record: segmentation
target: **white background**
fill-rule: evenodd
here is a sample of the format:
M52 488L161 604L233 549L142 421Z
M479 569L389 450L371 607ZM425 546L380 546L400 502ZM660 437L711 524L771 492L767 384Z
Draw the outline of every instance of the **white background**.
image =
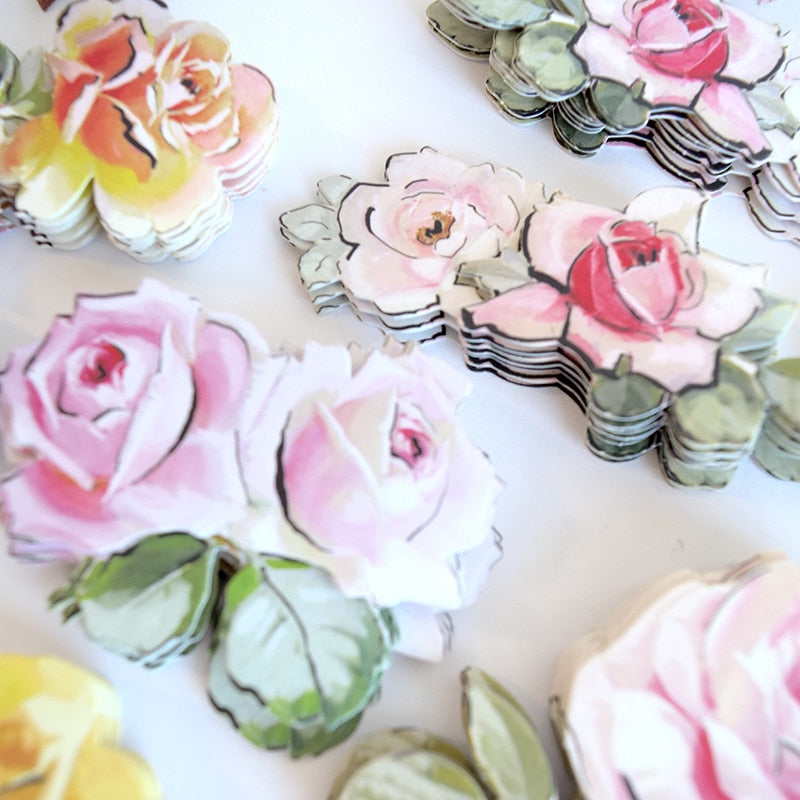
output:
M0 238L0 361L11 348L43 334L55 314L69 312L76 291L108 292L134 288L148 274L200 297L207 308L239 313L256 323L273 346L309 340L377 345L383 336L357 322L348 309L317 317L299 285L295 252L278 234L279 213L312 201L316 180L340 172L365 180L379 180L387 155L429 145L473 163L492 160L581 199L622 208L642 189L677 183L652 164L645 153L623 147L608 148L590 161L570 156L555 145L547 122L516 128L501 117L482 93L487 66L457 57L427 30L424 0L295 0L283 4L268 0L170 0L174 18L212 21L231 39L235 59L261 67L275 83L281 114L281 132L274 169L260 192L236 203L233 227L199 261L146 266L134 262L100 238L76 254L40 250L19 230ZM780 482L747 461L727 489L712 492L671 488L661 474L654 453L628 464L610 465L591 455L583 443L584 419L577 407L555 389L523 389L486 374L474 374L474 390L463 409L463 420L473 438L489 455L506 486L497 509L496 526L504 537L505 555L475 606L455 614L454 646L441 663L432 665L396 657L379 702L368 710L356 737L386 726L415 724L461 742L458 673L467 663L481 666L507 685L538 724L552 757L559 759L546 714L548 690L559 651L597 624L619 603L653 579L679 568L716 569L761 549L782 548L799 560L798 485ZM150 672L109 654L86 640L78 626L62 627L57 616L46 609L46 596L65 579L65 567L23 565L0 551L0 647L5 650L58 654L104 674L116 684L124 703L125 745L141 753L159 773L166 797L307 800L322 797L351 746L293 763L284 753L265 753L248 744L208 703L205 694L206 647L162 671ZM726 196L712 201L704 213L700 243L731 258L771 265L771 290L800 300L800 249L766 238L753 226L740 199ZM3 0L2 39L18 54L34 44L49 45L61 0L45 15L34 0ZM425 349L456 366L463 364L456 341L439 339ZM763 16L790 17L792 0L757 8L755 0L736 3ZM784 341L782 353L800 353L800 335L796 327Z

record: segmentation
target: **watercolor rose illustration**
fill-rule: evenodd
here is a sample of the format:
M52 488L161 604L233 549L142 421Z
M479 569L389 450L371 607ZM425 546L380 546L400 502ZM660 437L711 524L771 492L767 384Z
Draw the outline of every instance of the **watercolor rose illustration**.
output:
M623 213L555 194L549 203L537 207L526 221L522 249L529 263L532 281L464 310L465 331L487 324L510 338L526 341L561 339L567 347L579 353L593 369L612 372L624 358L633 372L644 375L673 392L712 383L723 338L742 328L763 304L759 290L767 280L765 268L741 265L697 248L697 230L703 197L690 189L659 189L641 193Z
M643 99L655 107L688 109L725 141L737 143L754 157L765 154L769 147L744 90L770 77L778 68L783 58L783 45L778 27L716 0L584 0L589 19L573 47L586 64L588 72L595 78L605 78L629 86L638 81L643 85Z
M272 388L262 410L243 431L243 471L255 510L252 521L234 537L246 547L259 552L278 553L326 568L346 596L366 598L376 605L395 607L401 604L438 610L457 608L472 600L498 553L490 522L500 485L483 453L469 439L455 419L456 408L466 393L467 379L413 348L388 341L384 349L371 352L309 344L300 358L289 362Z
M72 316L56 318L43 342L16 349L0 379L0 412L6 449L19 465L0 485L3 518L14 553L36 558L71 558L116 552L149 533L182 529L201 537L210 536L241 513L247 499L238 464L237 423L253 384L253 363L267 347L256 333L240 324L204 315L197 301L154 281L145 281L137 292L108 297L78 296Z
M359 301L366 301L389 313L412 312L437 305L442 295L452 288L458 263L468 260L493 257L505 247L517 245L520 225L533 203L544 198L541 185L529 183L513 170L488 163L473 166L429 148L423 148L420 152L393 155L387 162L385 183L357 183L344 198L338 212L341 238L353 248L339 263L342 281L348 293Z
M100 678L68 662L52 657L35 657L0 653L0 794L17 798L77 798L95 800L112 796L129 800L159 800L162 796L157 780L147 764L135 755L117 746L121 727L119 701L112 687Z
M166 256L193 257L230 223L230 198L251 192L266 175L277 122L273 90L267 78L255 68L232 63L228 42L218 30L201 22L173 22L164 6L154 0L77 0L62 13L54 49L47 56L53 75L52 109L22 124L0 151L0 182L15 190L16 209L35 229L37 219L54 220L72 208L89 188L101 223L117 245L144 259L153 261Z
M676 797L706 800L721 798L797 798L800 791L800 566L776 553L758 556L723 574L678 573L652 589L605 630L578 643L562 656L555 685L558 712L554 717L583 796L590 800L641 797Z

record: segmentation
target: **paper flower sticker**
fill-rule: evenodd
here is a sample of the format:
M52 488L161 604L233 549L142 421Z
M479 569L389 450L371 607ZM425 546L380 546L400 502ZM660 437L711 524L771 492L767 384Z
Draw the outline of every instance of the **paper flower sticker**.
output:
M363 184L340 176L320 182L317 202L282 215L282 234L303 252L299 265L302 279L318 311L349 302L359 317L402 339L425 340L450 330L460 337L467 365L528 386L557 385L587 411L587 442L595 453L609 460L629 460L656 446L668 479L679 485L716 487L727 484L739 463L753 451L769 402L757 370L768 359L795 312L793 304L766 293L766 267L739 264L702 248L698 240L704 197L690 188L661 188L642 193L622 211L588 204L557 193L547 200L542 186L515 177L516 193L510 196L506 168L472 167L424 148L419 154L404 155L402 186ZM404 234L409 241L417 230L436 229L443 252L424 262L437 264L434 281L396 242L387 245L374 218L405 220L420 207L413 187L428 186L428 170L439 176L443 164L451 173L450 182L431 194L437 209L427 209L424 225L417 218ZM478 256L456 230L456 198L468 176L481 182L470 184L471 197L503 199L485 207L498 209L513 201L520 217L509 237L498 237L496 217L485 213L478 237L485 249ZM355 207L362 222L358 232L351 218ZM352 202L364 193L371 202ZM446 209L448 226L440 225Z
M152 0L76 0L59 17L54 48L40 56L34 80L36 104L20 102L26 97L12 80L2 101L24 117L0 143L0 187L13 197L14 218L30 230L37 241L63 248L80 247L101 225L114 244L141 261L156 261L168 257L190 259L202 253L231 223L231 199L251 193L266 177L278 127L272 84L258 69L232 61L229 44L220 32L204 22L174 22L163 4ZM6 59L2 82L18 69L15 60Z
M112 687L99 677L59 658L0 654L0 794L9 798L37 798L103 800L112 797L122 800L159 800L162 796L158 783L149 766L134 754L118 746L121 726L119 701Z
M196 300L150 279L136 293L77 297L73 314L56 319L43 341L14 351L0 380L0 431L13 468L0 482L0 512L15 556L79 562L67 584L50 598L66 618L78 617L89 636L112 650L153 667L191 650L213 628L213 653L209 686L212 699L257 745L289 748L294 755L323 750L348 735L379 688L394 650L425 659L439 658L447 641L449 613L473 601L500 553L491 520L500 485L486 457L466 436L455 415L469 388L463 378L412 347L390 341L378 351L310 344L303 350L271 353L260 334L243 319L205 312Z
M780 73L791 59L791 39L776 26L721 0L533 0L497 3L492 0L437 0L428 7L429 24L439 37L461 54L488 59L490 68L486 91L498 107L513 122L528 122L548 116L558 143L579 156L594 154L609 140L643 145L660 165L678 177L707 189L721 189L736 174L751 180L755 166L777 163L784 165L798 155L799 118L791 97L782 91ZM761 196L756 191L749 196L755 216L765 230L799 241L800 208L796 188L778 180ZM775 130L789 141L775 142Z
M592 800L639 797L690 797L702 800L723 797L739 800L747 797L792 798L800 796L798 671L800 662L800 567L782 554L761 554L723 572L704 574L681 572L662 580L614 616L605 628L570 647L558 663L552 706L554 724L583 797Z

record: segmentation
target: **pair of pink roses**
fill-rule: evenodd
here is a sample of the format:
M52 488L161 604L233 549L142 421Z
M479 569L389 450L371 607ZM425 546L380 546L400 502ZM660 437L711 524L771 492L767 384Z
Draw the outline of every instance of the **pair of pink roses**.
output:
M43 342L16 350L0 380L0 418L5 446L19 465L0 485L3 518L16 554L37 558L101 556L124 549L148 534L176 530L202 537L221 536L230 547L302 560L327 568L347 595L365 597L381 607L409 603L422 607L455 608L471 597L485 565L496 555L490 521L499 485L484 455L470 442L454 418L467 382L412 348L364 352L309 344L302 357L270 353L260 334L241 319L204 313L197 301L154 281L146 281L138 292L107 297L79 296L72 316L57 318Z

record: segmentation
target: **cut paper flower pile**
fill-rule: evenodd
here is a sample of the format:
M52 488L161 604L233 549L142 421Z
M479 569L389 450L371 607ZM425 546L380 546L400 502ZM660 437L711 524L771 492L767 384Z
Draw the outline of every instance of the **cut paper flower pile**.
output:
M538 736L530 720L514 698L490 676L475 667L469 667L461 673L463 723L470 750L471 759L453 744L425 730L416 728L399 728L376 733L359 743L332 787L329 800L392 800L401 796L437 800L557 800L558 795L549 763Z
M554 725L585 800L628 800L633 797L678 797L702 800L760 798L800 798L800 695L797 678L800 667L800 566L779 553L759 555L724 572L705 574L683 572L667 577L615 615L603 629L572 646L559 661L551 706Z
M704 196L691 188L658 188L641 194L623 211L588 204L557 193L548 199L541 184L528 182L510 169L487 164L472 166L428 149L389 157L383 183L362 183L339 175L319 182L318 201L281 215L282 234L303 252L299 264L302 281L318 311L349 303L360 318L403 340L425 340L452 330L459 335L467 365L528 386L557 385L586 411L588 444L595 453L608 460L628 460L656 446L668 480L678 485L719 487L727 484L739 463L752 453L767 412L786 436L776 440L782 455L759 460L778 477L797 477L799 426L784 410L800 379L797 370L783 370L783 379L763 382L758 374L794 315L794 304L766 293L766 267L739 264L703 249L697 241ZM780 469L769 466L785 453L786 461Z
M793 40L776 26L721 0L522 0L513 3L494 0L437 0L428 7L428 22L439 37L461 54L489 60L488 94L505 116L518 123L549 117L557 142L577 155L591 155L609 141L634 143L647 149L656 161L675 176L711 190L721 189L736 174L753 183L748 193L752 212L765 230L800 243L800 109L797 102L798 59Z
M59 658L0 654L0 795L11 800L78 800L160 800L162 795L156 779L148 765L135 755L119 747L121 724L119 701L112 687L99 677Z
M156 667L190 650L213 627L210 697L251 740L265 747L289 747L294 755L323 750L350 733L379 686L394 650L427 659L437 659L446 643L447 613L473 600L500 552L492 521L499 483L485 455L470 442L455 415L469 388L463 377L414 348L389 341L378 351L310 344L301 352L271 352L253 325L229 315L205 313L196 300L152 280L131 294L78 297L72 315L57 318L42 341L14 351L0 380L0 431L13 468L0 483L1 512L13 554L30 559L81 560L66 586L50 598L66 618L78 617L90 638L134 660Z
M577 785L576 800L631 800L635 798L692 798L698 800L794 799L800 796L800 696L797 683L800 655L800 566L781 553L762 553L723 571L703 574L683 570L658 582L615 615L602 629L568 647L558 661L550 705L553 727ZM423 797L438 800L555 800L558 796L549 760L535 729L520 705L497 681L473 666L462 672L462 718L471 756L448 741L419 728L399 728L376 733L359 743L331 788L330 800L392 800L399 797Z
M45 54L35 50L19 60L4 47L0 52L0 189L13 200L10 216L29 230L37 242L65 249L81 247L101 226L115 245L138 260L189 259L198 256L231 224L232 199L252 193L267 175L277 131L277 112L271 82L256 68L232 62L229 44L220 32L204 22L173 22L164 4L154 0L77 0L60 13L54 47Z

